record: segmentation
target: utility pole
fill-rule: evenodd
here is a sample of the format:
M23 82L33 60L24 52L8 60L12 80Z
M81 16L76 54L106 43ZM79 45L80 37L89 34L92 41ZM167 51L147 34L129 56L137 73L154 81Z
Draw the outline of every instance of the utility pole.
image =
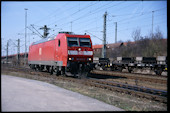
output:
M117 22L115 22L115 43L117 43Z
M8 44L9 42L7 40L7 47L6 51L7 49L6 61L8 64Z
M20 52L20 39L16 40L18 41L18 47L17 45L18 51L17 60L18 66L20 63L20 54L19 56Z
M29 10L25 8L25 59L24 57L25 65L26 67L26 60L27 48L26 43L27 31L27 10Z
M106 11L104 15L103 18L104 16L104 20L103 33L103 43L102 54L102 58L106 58L106 19L107 13Z
M153 23L154 15L154 11L152 11L152 39L153 37Z
M48 31L51 29L46 27L48 26L44 25L45 26L39 29L43 29L44 30L44 34L43 38L46 38L49 33Z

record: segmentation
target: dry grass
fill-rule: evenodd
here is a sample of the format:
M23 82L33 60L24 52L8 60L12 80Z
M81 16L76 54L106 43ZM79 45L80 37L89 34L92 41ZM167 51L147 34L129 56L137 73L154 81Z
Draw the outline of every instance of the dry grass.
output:
M133 85L141 86L151 88L162 90L168 91L167 90L167 84L165 84L154 83L143 81L139 81L136 83L137 82L133 79L128 79L124 78L126 79L120 78L122 79L106 79L109 81L113 81L117 82L122 83Z

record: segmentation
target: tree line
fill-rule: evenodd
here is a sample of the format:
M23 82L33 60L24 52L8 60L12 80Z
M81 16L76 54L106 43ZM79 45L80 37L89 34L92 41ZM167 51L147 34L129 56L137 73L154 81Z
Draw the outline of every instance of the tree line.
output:
M151 33L147 36L141 36L141 32L140 28L138 28L132 32L132 37L134 40L134 42L128 41L126 43L122 43L117 47L113 49L112 48L108 48L107 51L107 57L110 58L115 58L120 56L125 57L138 57L136 56L149 57L166 56L167 56L167 39L164 39L163 36L162 32L158 29L160 28L158 26L155 33Z

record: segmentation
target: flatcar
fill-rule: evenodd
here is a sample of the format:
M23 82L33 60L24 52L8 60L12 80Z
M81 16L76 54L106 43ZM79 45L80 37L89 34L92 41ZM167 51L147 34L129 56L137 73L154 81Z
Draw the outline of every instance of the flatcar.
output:
M77 77L83 73L84 72L89 72L93 67L93 54L92 43L91 39L89 35L78 35L71 32L59 32L59 33L56 37L50 38L45 38L30 45L29 49L28 58L28 62L29 66L33 69L36 69L41 71L45 69L46 70L51 73L51 74L56 73L56 75L72 75L76 77Z
M166 72L168 68L167 67L167 57L165 56L158 56L156 57L117 57L117 59L113 61L109 60L109 58L99 58L98 57L99 61L97 65L97 66L102 68L104 70L121 71L124 69L127 69L130 73L135 69L146 69L153 70L156 74L157 75L161 75L164 70ZM96 60L95 62L97 62Z

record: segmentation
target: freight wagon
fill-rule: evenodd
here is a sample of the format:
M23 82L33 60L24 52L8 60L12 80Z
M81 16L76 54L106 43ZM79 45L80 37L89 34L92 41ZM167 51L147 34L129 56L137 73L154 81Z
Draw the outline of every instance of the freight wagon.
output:
M127 69L130 73L135 69L144 69L146 68L154 71L157 75L161 75L163 71L167 71L168 70L167 67L167 60L168 60L166 56L158 56L156 57L117 57L116 60L112 61L108 59L110 58L98 58L99 60L95 67L100 67L104 70L111 69L109 70L116 71L122 71L123 69ZM96 60L95 62L97 62Z

